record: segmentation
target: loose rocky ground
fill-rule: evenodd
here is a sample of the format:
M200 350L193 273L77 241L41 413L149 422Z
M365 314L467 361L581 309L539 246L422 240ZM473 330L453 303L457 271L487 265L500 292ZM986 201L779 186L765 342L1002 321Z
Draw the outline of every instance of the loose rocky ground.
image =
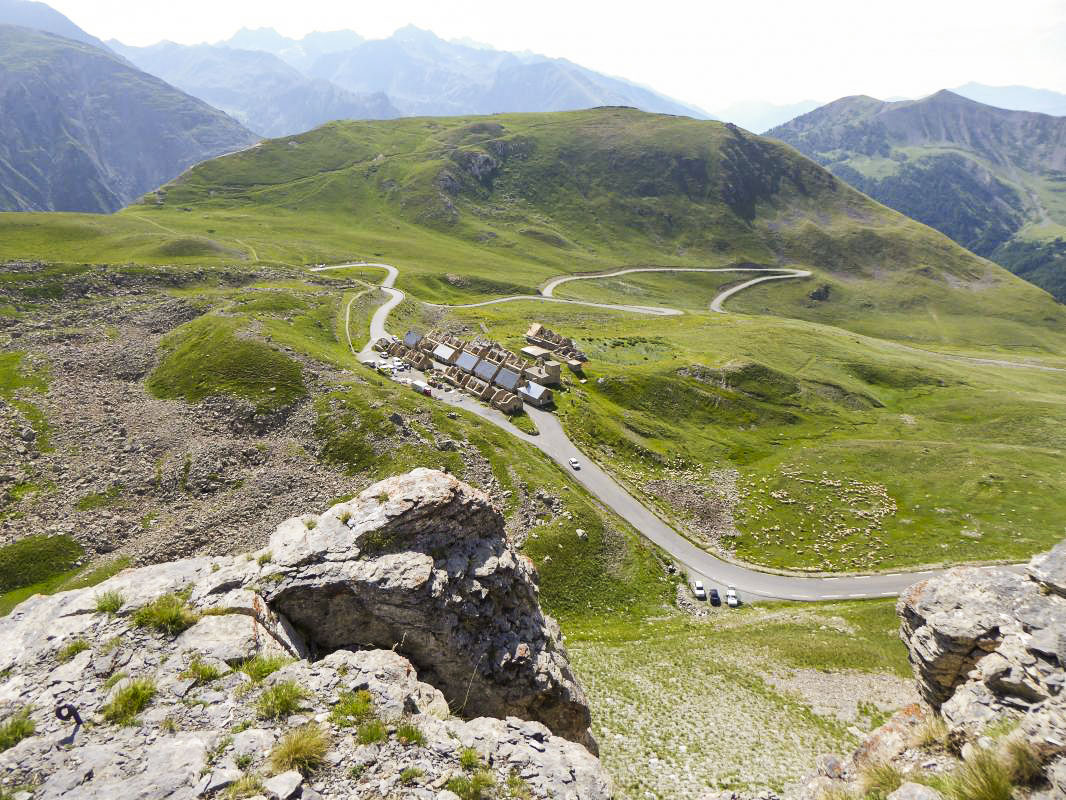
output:
M321 461L315 433L315 399L362 377L281 347L299 363L308 398L276 412L259 411L246 400L211 396L197 403L160 399L146 390L145 380L158 362L160 342L166 334L206 311L205 299L167 293L166 272L138 279L105 271L91 271L78 280L66 279L60 297L35 299L31 313L0 319L0 348L24 354L18 371L40 375L42 387L19 387L9 400L0 400L0 500L0 546L30 533L71 534L92 554L118 552L144 564L199 553L237 552L262 545L273 521L310 509L324 509L333 498L352 496L372 479ZM465 466L465 477L489 491L499 488L484 457L473 447L460 445L437 433L428 419L418 421L431 438L416 436L423 446L457 450ZM546 498L521 498L526 510L508 521L513 534L522 537L536 521ZM293 277L281 271L210 277L242 285ZM177 284L205 279L193 273L172 279ZM42 271L37 264L17 266L30 277ZM380 446L385 449L404 442L402 425L398 436ZM239 335L262 339L254 325ZM328 289L339 294L344 284ZM27 405L40 414L26 414Z

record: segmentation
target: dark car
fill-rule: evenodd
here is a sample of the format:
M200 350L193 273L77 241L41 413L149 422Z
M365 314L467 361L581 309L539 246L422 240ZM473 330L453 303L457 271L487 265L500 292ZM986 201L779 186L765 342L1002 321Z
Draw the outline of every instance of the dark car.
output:
M721 599L719 593L717 589L713 588L709 590L709 600L712 606L721 606Z

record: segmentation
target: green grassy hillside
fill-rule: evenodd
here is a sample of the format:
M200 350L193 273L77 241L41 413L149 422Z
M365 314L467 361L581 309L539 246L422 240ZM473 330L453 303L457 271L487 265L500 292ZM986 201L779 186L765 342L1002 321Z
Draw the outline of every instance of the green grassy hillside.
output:
M592 358L589 383L560 393L559 411L571 435L638 489L648 480L681 481L693 469L720 517L709 473L737 470L726 514L737 534L710 543L749 561L782 567L842 570L1023 557L1057 537L1066 487L1056 464L1066 446L1062 373L974 363L958 356L1029 360L1066 367L1066 310L1044 293L928 229L866 198L789 148L725 125L617 109L552 114L338 123L203 164L112 217L28 214L0 216L0 258L38 258L65 263L34 275L23 291L57 298L85 261L177 264L191 274L364 258L396 264L411 300L397 312L394 329L420 317L419 300L456 303L533 290L551 276L635 265L787 265L812 269L813 278L764 284L735 297L726 316L705 311L715 293L736 275L635 275L566 284L561 296L685 308L684 317L648 318L613 312L516 304L452 313L449 319L472 334L484 328L515 345L532 317L575 335ZM145 386L158 397L197 402L212 393L242 397L266 412L298 406L310 395L295 356L341 368L355 363L336 328L349 294L274 282L270 296L214 295L200 276L186 292L215 310L166 336ZM698 508L676 522L698 534Z

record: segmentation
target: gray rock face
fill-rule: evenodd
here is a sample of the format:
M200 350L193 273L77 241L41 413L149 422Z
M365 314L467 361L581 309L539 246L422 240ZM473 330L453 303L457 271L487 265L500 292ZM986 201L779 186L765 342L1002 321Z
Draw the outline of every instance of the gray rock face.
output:
M264 780L263 796L331 800L393 796L434 800L458 774L460 750L471 747L499 785L519 780L533 797L609 800L611 785L596 756L559 732L579 738L589 714L552 622L540 613L531 568L498 537L499 518L485 496L441 473L420 470L375 486L366 494L317 518L285 522L272 542L273 559L242 557L188 559L124 572L93 588L28 599L0 622L0 723L19 713L29 713L34 732L0 755L0 787L41 781L34 798L191 798L219 793L244 775L257 774ZM271 766L270 753L296 726L319 725L329 743L322 767L306 778ZM133 612L167 593L180 593L200 619L175 637L135 626ZM384 740L359 745L356 724L330 713L343 695L368 691L373 715L385 724ZM150 680L154 692L129 726L109 722L104 709L136 681ZM276 686L292 682L303 692L296 710L277 720L264 713L260 700ZM257 683L237 667L252 656L283 655L282 666ZM464 664L473 695L488 695L464 706L455 702L454 674ZM125 601L116 615L96 611L96 597L114 590ZM80 638L90 646L63 664L56 659L57 650ZM58 721L54 708L70 703L88 725ZM197 680L189 667L194 660L216 667L222 677ZM396 733L400 722L417 726L424 741L401 740ZM422 772L410 783L401 783L400 773L409 766ZM427 669L414 662L414 655L435 660ZM493 716L476 716L470 708L493 708ZM383 622L362 617L378 607ZM283 606L301 614L294 625ZM519 644L528 647L528 656L516 659ZM344 625L366 625L364 636Z
M569 666L557 625L539 609L534 568L506 539L503 520L486 495L441 472L419 469L375 484L352 501L335 506L314 521L291 520L283 524L269 541L278 579L266 591L267 602L303 632L312 646L324 651L361 645L394 648L415 663L423 679L442 690L453 710L466 716L518 716L541 721L557 734L595 747L588 733L590 717L586 699Z

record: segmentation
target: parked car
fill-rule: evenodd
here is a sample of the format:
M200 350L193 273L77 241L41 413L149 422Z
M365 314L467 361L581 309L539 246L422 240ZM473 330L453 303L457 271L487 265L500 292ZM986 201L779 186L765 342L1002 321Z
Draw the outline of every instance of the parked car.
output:
M709 592L709 596L710 604L717 607L721 605L721 598L717 589L712 588Z
M702 581L695 581L693 585L693 593L696 599L702 601L707 599L707 595Z
M570 467L574 470L580 470L580 462L575 458L570 458L568 461Z
M726 603L730 608L734 608L738 607L740 603L735 587L731 585L727 587L726 594Z

